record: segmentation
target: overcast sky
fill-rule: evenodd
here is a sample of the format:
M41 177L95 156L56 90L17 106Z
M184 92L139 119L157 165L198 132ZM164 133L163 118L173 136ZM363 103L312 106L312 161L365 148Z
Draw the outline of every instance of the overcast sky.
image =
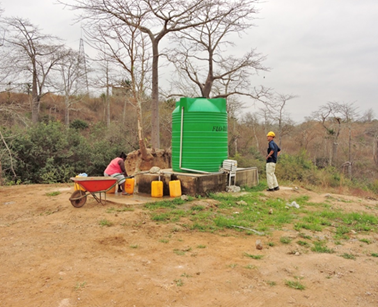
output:
M255 22L256 26L243 36L243 40L237 43L237 52L242 54L251 48L256 48L257 52L267 55L264 65L271 68L270 72L261 73L251 79L256 86L260 84L274 89L277 93L299 96L288 102L287 111L292 119L298 123L327 102L354 103L360 113L373 109L376 118L378 118L378 0L267 0L258 5L259 13ZM27 18L35 25L39 26L43 33L55 35L65 40L68 46L78 50L81 33L79 24L73 25L74 12L64 8L53 0L0 0L0 5L3 9L5 17L15 16ZM249 107L248 111L256 110Z

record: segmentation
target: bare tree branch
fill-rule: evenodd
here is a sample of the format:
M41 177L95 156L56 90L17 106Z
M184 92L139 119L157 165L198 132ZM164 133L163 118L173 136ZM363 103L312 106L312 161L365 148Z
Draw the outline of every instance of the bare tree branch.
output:
M174 54L168 55L168 59L176 66L177 73L196 85L202 97L229 97L233 95L239 95L249 97L255 100L262 100L268 96L268 89L262 88L258 90L250 85L250 77L260 71L267 71L268 69L261 64L266 58L259 54L253 49L239 58L234 55L225 56L226 48L234 47L233 43L227 40L228 36L233 33L241 34L245 30L251 27L254 16L257 12L254 6L259 1L253 0L240 0L227 3L223 3L223 9L216 20L212 18L214 11L218 8L206 7L206 10L199 12L199 18L203 20L204 24L200 26L176 33L174 42L178 45Z
M203 25L222 16L226 2L222 0L155 0L127 1L127 0L108 1L98 0L74 0L72 3L65 0L58 0L59 3L76 10L79 9L82 13L77 19L84 23L84 28L88 28L93 26L102 24L112 20L112 25L121 27L123 25L134 28L148 36L151 42L152 54L152 90L151 94L152 98L152 132L151 139L152 145L156 148L160 148L159 117L159 78L158 71L160 54L159 49L159 42L169 33L178 32L187 29ZM213 8L213 15L205 20L199 18L200 12L206 11L209 7Z
M272 95L271 95L269 100L265 101L265 105L270 117L278 124L278 128L279 144L280 148L282 145L282 140L285 135L287 135L292 125L292 122L289 116L286 114L285 109L287 102L293 99L299 97L291 94L281 94L277 93Z
M12 171L13 175L14 180L17 176L14 170L13 163L12 154L7 144L1 131L0 129L0 136L3 143L6 148L9 155L10 161L10 167Z
M4 41L4 47L7 53L6 58L1 59L5 68L9 73L7 78L25 79L25 83L31 83L32 101L32 120L34 123L38 121L41 98L46 94L45 88L48 84L48 76L52 69L60 61L62 54L60 51L64 45L55 43L60 40L54 36L42 34L38 28L32 24L26 19L14 17L4 19L3 24L6 29L6 33Z

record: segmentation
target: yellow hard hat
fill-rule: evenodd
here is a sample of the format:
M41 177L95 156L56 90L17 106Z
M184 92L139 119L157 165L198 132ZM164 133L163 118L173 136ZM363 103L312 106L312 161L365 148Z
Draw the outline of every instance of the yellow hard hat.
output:
M269 131L271 132L268 132L267 137L275 137L275 133L273 131Z

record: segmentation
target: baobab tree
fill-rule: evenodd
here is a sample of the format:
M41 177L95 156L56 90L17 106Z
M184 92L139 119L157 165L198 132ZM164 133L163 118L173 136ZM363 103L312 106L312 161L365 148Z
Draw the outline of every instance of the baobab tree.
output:
M293 126L293 123L286 111L285 107L287 106L288 101L293 99L297 97L297 96L290 94L282 94L277 93L270 95L270 98L266 101L264 103L270 118L278 125L278 129L279 145L281 148L282 144L282 140L285 135L287 135L290 129L289 128Z
M64 45L58 44L59 38L41 33L37 26L34 25L26 19L15 17L4 19L3 23L5 30L4 44L3 48L5 49L6 55L2 60L4 64L3 67L8 69L9 74L8 79L16 79L22 82L31 83L32 105L31 109L32 113L32 123L38 122L41 99L46 93L45 90L49 82L48 77L52 70L65 55L62 51Z
M110 58L103 52L99 52L98 56L94 63L97 64L97 71L99 72L95 78L94 77L93 84L97 87L104 88L106 93L101 94L101 98L103 99L105 104L104 115L105 121L108 128L110 127L111 108L110 89L113 83L115 82L117 73L117 69L112 63Z
M312 117L317 120L321 123L326 132L325 139L331 139L332 143L332 149L330 152L329 160L329 165L333 165L335 159L337 155L338 141L341 129L341 119L337 113L337 104L334 102L328 102L326 105L320 106L318 110L312 113Z
M171 33L182 31L189 28L198 27L217 19L221 18L230 8L229 3L234 1L214 0L149 0L131 1L125 0L113 1L91 0L74 0L69 2L64 0L57 1L75 10L79 10L83 13L77 18L82 22L84 28L88 28L105 23L105 29L108 25L108 21L112 20L112 26L117 27L122 27L126 26L135 28L150 39L152 52L152 87L151 91L152 107L151 127L152 125L151 140L152 146L156 148L160 148L159 107L159 78L158 69L160 56L159 45L163 38ZM211 12L213 13L208 19L199 18L201 12L208 11L208 8L212 8Z
M253 49L239 57L232 51L235 45L230 39L230 35L240 35L246 30L252 27L252 21L257 13L255 5L259 1L253 0L238 0L236 1L229 1L222 4L222 14L216 19L211 19L219 7L208 6L198 13L198 18L203 21L202 25L176 32L174 41L176 45L175 51L172 55L168 55L169 60L175 65L176 71L184 81L197 85L197 96L209 98L228 97L232 95L245 96L258 100L264 98L269 91L263 87L257 88L251 85L250 77L260 71L265 71L269 69L263 66L264 56L258 53ZM180 87L176 81L176 87ZM175 95L182 95L181 92Z
M341 117L342 121L346 126L348 130L348 152L347 161L344 162L344 165L347 167L348 173L349 178L352 179L352 168L353 164L352 149L352 124L354 120L357 116L357 107L355 107L353 102L351 103L337 103L337 110Z
M365 111L362 115L359 120L360 121L364 123L371 123L373 121L375 117L375 113L373 109L371 108L369 108L369 109Z
M65 49L61 51L64 53L61 61L59 61L56 67L57 72L59 73L59 77L56 78L53 85L60 94L64 97L65 111L65 125L69 128L70 120L70 111L75 103L79 101L84 89L81 80L86 77L87 72L79 52L69 49L65 50Z
M352 161L351 156L351 124L356 116L356 108L353 103L328 102L327 104L322 106L316 111L312 113L313 118L317 120L321 123L324 128L326 132L326 138L331 139L332 143L332 149L330 153L329 165L335 165L337 157L337 151L339 143L339 138L341 130L344 124L346 124L349 130L348 153L348 159L347 163L349 163L348 170L349 175L351 176L351 165Z
M378 122L374 121L369 125L365 131L365 134L372 138L372 152L373 160L375 164L376 167L378 167Z
M146 89L149 83L151 70L150 42L138 29L138 27L130 26L126 25L122 27L114 24L114 19L109 19L97 25L93 28L85 30L86 35L90 40L91 45L100 52L100 54L114 65L120 68L128 81L123 84L128 86L124 94L127 94L127 98L136 111L137 117L139 146L143 162L152 160L152 155L147 153L143 128L142 102L146 100Z

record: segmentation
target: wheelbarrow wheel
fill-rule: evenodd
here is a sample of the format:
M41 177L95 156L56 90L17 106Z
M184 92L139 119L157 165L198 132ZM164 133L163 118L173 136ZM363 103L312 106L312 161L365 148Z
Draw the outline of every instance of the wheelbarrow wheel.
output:
M85 194L85 192L81 190L77 190L72 194L70 199L71 203L75 208L79 208L82 207L86 203L87 197Z

